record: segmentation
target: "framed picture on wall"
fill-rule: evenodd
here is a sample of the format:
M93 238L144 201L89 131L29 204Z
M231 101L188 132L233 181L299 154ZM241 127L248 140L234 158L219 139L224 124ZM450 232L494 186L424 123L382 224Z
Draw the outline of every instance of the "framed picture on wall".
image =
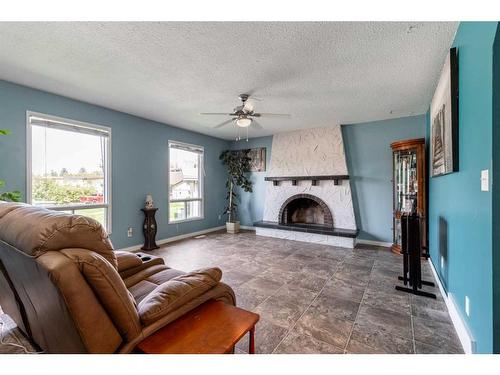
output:
M266 171L266 148L264 147L262 148L257 148L251 149L248 155L251 159L250 164L250 172L261 172Z
M446 58L430 107L430 160L431 176L434 177L443 175L458 171L459 167L458 150L459 152L458 135L458 93L458 63L457 48L452 48Z

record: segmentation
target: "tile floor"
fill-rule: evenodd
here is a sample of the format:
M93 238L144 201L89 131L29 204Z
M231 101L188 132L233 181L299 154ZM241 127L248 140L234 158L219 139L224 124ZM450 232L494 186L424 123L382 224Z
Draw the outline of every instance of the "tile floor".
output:
M461 353L462 349L441 296L434 300L395 291L394 287L401 267L401 258L391 253L387 249L363 248L353 250L256 236L254 232L243 232L236 235L213 233L198 239L189 239L170 244L151 253L162 256L170 267L187 271L207 266L219 266L223 271L223 280L235 290L238 306L257 312L262 316L256 328L256 353ZM18 342L24 338L16 332L15 324L0 312L0 318L4 323L4 339L10 342ZM0 353L21 353L21 349L15 347L0 345ZM236 353L244 353L248 346L246 337L237 346ZM433 280L429 265L423 262L423 274L426 279Z
M232 286L236 293L238 306L257 312L262 316L256 328L256 352L261 353L462 353L461 346L438 288L432 288L438 295L437 301L408 294L394 290L400 272L402 259L384 248L365 247L354 250L257 236L252 232L245 232L235 235L219 232L200 237L170 244L152 253L163 257L169 266L187 271L206 266L219 266L223 271L223 281ZM428 264L423 261L423 276L430 281L434 279ZM247 348L247 338L237 344L237 353L244 353Z

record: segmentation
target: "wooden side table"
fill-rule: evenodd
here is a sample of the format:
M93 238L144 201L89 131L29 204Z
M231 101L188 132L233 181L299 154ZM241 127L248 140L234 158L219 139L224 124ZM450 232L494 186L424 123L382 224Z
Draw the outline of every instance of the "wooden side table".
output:
M153 250L159 248L156 243L155 239L157 231L157 225L155 217L156 212L159 208L154 208L146 209L144 208L140 210L143 211L145 215L143 226L143 233L145 238L145 242L143 247L140 248L143 250Z
M249 354L255 354L255 325L259 320L259 315L219 301L211 300L199 306L142 341L136 348L141 352L148 354L223 354L232 352L237 342L248 332L249 336Z

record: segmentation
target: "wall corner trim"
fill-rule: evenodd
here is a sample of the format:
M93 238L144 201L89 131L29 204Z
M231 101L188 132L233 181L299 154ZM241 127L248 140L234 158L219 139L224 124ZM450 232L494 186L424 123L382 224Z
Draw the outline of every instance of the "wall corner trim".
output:
M356 244L361 244L377 246L386 247L391 247L393 243L389 242L377 241L361 239L357 238L356 240Z
M255 231L256 231L256 227L252 226L240 226L240 229Z
M476 353L476 342L473 338L465 322L462 318L454 299L452 293L446 293L442 285L436 270L430 258L428 260L435 279L439 287L441 295L442 295L445 302L452 321L453 325L462 345L463 350L467 354L472 354Z

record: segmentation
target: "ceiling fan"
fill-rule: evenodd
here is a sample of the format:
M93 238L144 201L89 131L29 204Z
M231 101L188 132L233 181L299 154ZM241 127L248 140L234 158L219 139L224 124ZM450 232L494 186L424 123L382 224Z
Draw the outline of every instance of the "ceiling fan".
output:
M201 115L210 115L231 116L231 118L213 127L214 128L219 128L232 123L239 128L247 128L247 141L248 139L248 128L251 126L257 129L263 129L259 122L256 121L256 118L268 117L281 118L287 118L291 116L288 114L264 113L259 113L255 112L252 103L248 101L250 94L240 94L239 98L242 104L239 106L235 107L232 113L201 113ZM241 139L238 134L237 140Z

